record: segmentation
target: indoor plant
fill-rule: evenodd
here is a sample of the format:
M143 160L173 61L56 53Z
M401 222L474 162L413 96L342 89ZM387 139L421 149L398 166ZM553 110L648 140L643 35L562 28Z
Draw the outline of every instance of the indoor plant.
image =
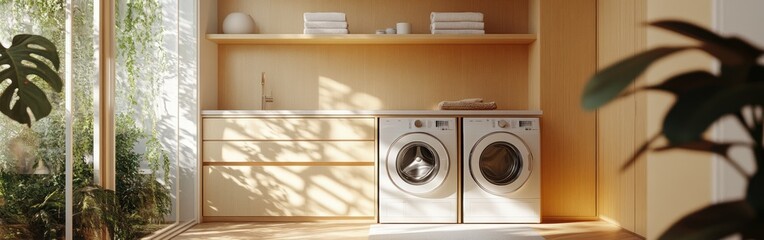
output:
M650 24L697 40L702 44L694 46L658 47L635 55L620 61L596 73L587 84L583 93L582 104L585 109L593 110L621 96L644 90L654 90L668 92L675 96L676 100L664 119L662 131L643 145L623 167L627 168L662 135L668 140L667 145L655 148L656 152L671 149L683 149L709 152L721 155L729 163L736 167L738 172L749 179L745 199L711 205L690 214L682 218L661 235L660 239L716 239L733 234L739 233L748 238L764 238L764 174L758 170L750 177L728 156L728 151L732 145L748 145L753 151L758 168L764 167L764 117L760 111L764 111L764 67L757 62L764 51L736 37L723 37L701 27L681 21L661 21ZM694 71L678 74L658 84L641 88L634 91L624 92L631 83L654 62L673 53L695 49L704 51L720 61L718 75L705 71ZM745 127L753 142L752 144L742 143L715 142L704 138L703 133L715 122L725 115L733 115ZM746 107L753 110L752 118L744 117Z
M0 70L0 82L7 80L11 82L0 95L0 111L13 120L31 127L33 120L39 120L49 115L52 109L51 104L43 90L34 83L34 79L28 77L34 75L38 77L57 92L61 92L63 83L58 73L42 60L48 60L57 71L60 66L60 60L55 46L51 41L44 37L36 35L22 34L14 36L11 46L7 48L0 43L0 65L7 65L7 68ZM27 113L28 108L31 112L34 119Z

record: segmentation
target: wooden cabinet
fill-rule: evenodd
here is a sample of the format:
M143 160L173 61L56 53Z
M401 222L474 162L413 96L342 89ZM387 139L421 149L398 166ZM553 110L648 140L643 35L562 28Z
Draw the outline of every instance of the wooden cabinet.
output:
M369 141L353 141L342 140L338 141L205 141L203 145L203 162L261 162L265 163L288 162L360 162L373 163L375 160L373 154L375 150L375 143L373 140Z
M374 118L253 118L232 118L214 119L204 119L203 124L204 140L313 140L374 140Z
M264 118L208 117L203 119L203 144L202 148L203 172L203 203L202 210L205 221L270 221L332 219L374 219L376 206L375 135L376 120L370 117L326 118L315 117L307 118L292 117Z
M341 217L373 219L375 207L374 166L205 166L203 170L204 186L204 203L203 214L206 218L213 217L253 217L263 219L267 217L303 217L307 219L318 217Z

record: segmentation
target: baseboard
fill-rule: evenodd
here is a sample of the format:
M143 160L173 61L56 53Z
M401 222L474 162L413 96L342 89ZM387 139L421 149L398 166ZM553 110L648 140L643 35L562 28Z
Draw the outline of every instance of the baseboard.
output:
M542 216L542 223L554 223L569 222L590 221L596 221L600 220L600 218L596 216Z
M359 216L355 217L351 216L329 217L309 216L238 216L206 216L202 218L203 222L365 222L372 223L377 222L373 216Z

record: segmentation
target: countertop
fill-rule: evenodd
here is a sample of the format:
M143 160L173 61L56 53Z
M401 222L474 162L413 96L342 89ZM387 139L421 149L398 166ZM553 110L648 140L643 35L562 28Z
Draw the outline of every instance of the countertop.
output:
M277 117L300 116L393 116L488 116L542 116L542 110L202 110L202 117L263 117L270 116Z

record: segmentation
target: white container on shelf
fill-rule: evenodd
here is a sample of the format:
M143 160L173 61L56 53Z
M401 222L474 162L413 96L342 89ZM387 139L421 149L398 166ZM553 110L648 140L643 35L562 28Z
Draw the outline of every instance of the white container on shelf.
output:
M228 34L249 34L254 33L255 24L251 16L248 14L240 12L233 12L228 14L224 20L223 25L223 33Z
M404 22L400 22L396 24L396 28L397 34L408 34L412 33L410 31L411 27L410 23Z

